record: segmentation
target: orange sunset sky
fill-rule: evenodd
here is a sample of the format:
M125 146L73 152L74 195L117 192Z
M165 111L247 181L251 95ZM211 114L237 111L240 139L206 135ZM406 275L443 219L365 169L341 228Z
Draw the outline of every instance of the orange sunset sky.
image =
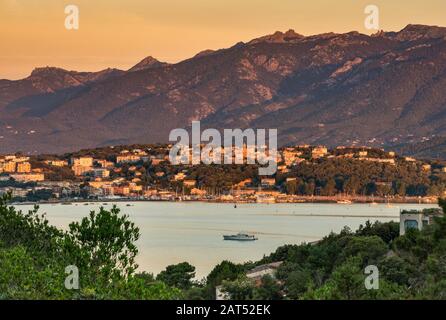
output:
M36 66L56 66L71 70L94 71L109 67L127 69L149 54L162 61L177 62L190 57L205 49L217 49L231 46L237 42L244 41L279 30L285 31L291 28L300 34L308 35L326 32L345 32L355 30L370 34L364 27L364 9L369 3L380 7L380 25L383 30L399 30L409 23L436 25L446 25L446 0L337 0L277 0L273 1L263 0L95 0L0 0L0 79L16 79L27 77ZM80 12L80 30L66 30L64 26L65 17L64 8L70 4L78 5Z

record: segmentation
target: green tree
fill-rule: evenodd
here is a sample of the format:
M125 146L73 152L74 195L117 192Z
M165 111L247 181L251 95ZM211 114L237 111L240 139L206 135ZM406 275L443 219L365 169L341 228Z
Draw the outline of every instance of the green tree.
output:
M8 197L0 198L0 299L177 299L183 296L178 289L174 289L146 274L133 275L136 265L134 261L137 251L134 243L139 236L138 229L124 216L119 216L119 210L115 208L109 212L103 209L97 214L93 213L79 223L72 224L68 232L63 232L50 225L43 215L39 215L37 207L27 213L23 213L7 205ZM65 267L73 264L78 267L80 275L80 290L67 290L64 285L66 276Z
M374 263L382 256L388 251L388 247L382 239L377 236L372 236L370 237L355 237L351 239L345 247L343 251L342 256L347 257L355 256L360 257L363 265L366 265Z
M343 264L336 268L326 286L322 291L326 299L346 300L361 299L365 292L364 279L363 271L362 271L360 258L356 257L351 257L345 262Z
M409 281L411 277L415 275L416 271L415 267L407 261L402 258L398 256L389 257L384 259L380 264L380 273L383 277L385 279L391 282L395 283L399 285L410 285Z
M298 270L290 272L286 280L286 286L287 296L292 299L300 299L304 293L306 293L312 283L312 279L311 274L308 270L299 269Z
M239 277L246 269L241 265L235 264L229 261L223 261L214 268L209 274L206 279L208 284L212 284L214 287L221 284L223 280L233 281Z
M69 225L69 234L66 238L64 244L67 249L73 257L79 268L85 268L92 271L94 276L99 275L107 279L115 277L127 277L133 274L137 267L135 260L138 253L137 247L135 243L140 237L139 229L129 220L127 215L120 215L120 210L114 205L110 212L101 207L99 212L91 211L88 217L83 218L80 222L74 222Z
M251 280L243 276L233 281L223 281L222 286L222 291L229 296L231 300L252 300L254 296L254 291L255 287Z
M157 280L161 281L167 284L167 285L175 287L181 289L189 289L192 285L192 280L195 276L195 267L186 262L180 263L181 264L167 266L165 270L160 273L157 277Z
M394 239L396 239L399 235L399 223L394 222L384 223L377 221L373 224L368 220L365 225L360 225L360 226L356 233L357 236L377 236L381 238L384 242L388 244L392 243Z
M266 275L262 277L260 285L254 289L253 294L253 298L256 300L281 300L282 298L280 285L278 284L277 280L270 276L270 275Z

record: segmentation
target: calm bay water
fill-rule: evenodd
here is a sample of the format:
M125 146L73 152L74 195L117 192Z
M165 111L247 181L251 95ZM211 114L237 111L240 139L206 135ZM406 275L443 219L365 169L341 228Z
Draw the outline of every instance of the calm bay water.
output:
M168 265L186 261L197 267L197 278L205 277L214 266L224 260L236 262L256 261L276 250L281 245L316 241L332 232L340 232L345 225L355 230L368 220L373 222L378 220L384 222L399 221L399 210L404 209L418 209L434 207L434 205L407 204L395 206L358 204L349 205L325 204L241 204L236 208L231 204L191 202L133 202L129 203L119 202L118 207L140 228L141 236L138 245L140 253L137 261L141 270L157 274ZM87 205L81 204L66 205L54 204L40 205L40 212L45 212L50 223L65 230L70 222L80 220L92 210L97 210L102 204L96 203ZM222 236L226 234L233 234L242 231L256 234L259 240L255 242L237 242L223 241ZM17 206L22 210L28 210L33 206ZM112 208L110 202L105 208Z

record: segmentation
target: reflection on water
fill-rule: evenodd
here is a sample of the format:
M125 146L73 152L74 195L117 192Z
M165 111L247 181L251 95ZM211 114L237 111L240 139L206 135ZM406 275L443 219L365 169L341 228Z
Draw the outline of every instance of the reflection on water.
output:
M344 205L334 204L243 204L235 208L232 204L210 203L195 203L181 202L177 203L159 202L135 202L130 206L123 202L116 205L140 228L141 236L138 245L140 253L137 260L141 270L157 273L164 269L167 265L187 261L197 267L197 274L199 278L206 276L214 266L223 260L238 262L255 261L272 252L282 245L316 241L332 232L340 232L345 225L354 230L367 221L399 221L399 209L419 209L433 207L433 205L421 205L411 204L389 207L385 205L372 206L363 204ZM40 205L40 212L46 212L49 222L60 228L66 228L70 222L79 220L88 214L90 210L96 210L104 204L52 205ZM223 241L222 234L233 234L241 231L257 234L259 240L255 242L241 242ZM28 210L33 206L19 206L23 210ZM111 204L104 207L111 208Z

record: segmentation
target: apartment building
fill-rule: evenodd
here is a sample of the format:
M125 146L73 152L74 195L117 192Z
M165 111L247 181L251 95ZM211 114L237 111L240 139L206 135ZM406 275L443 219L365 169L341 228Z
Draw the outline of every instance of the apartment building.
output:
M91 171L92 169L92 167L91 166L73 165L71 169L73 169L72 170L76 176L81 176Z
M81 157L77 158L71 158L71 165L75 166L92 167L93 165L93 158L91 157Z
M94 169L90 172L92 172L94 177L103 178L108 178L110 175L110 170L102 168L96 168L98 169Z
M16 171L18 173L30 173L31 171L31 164L28 162L19 162L18 164L17 162Z

